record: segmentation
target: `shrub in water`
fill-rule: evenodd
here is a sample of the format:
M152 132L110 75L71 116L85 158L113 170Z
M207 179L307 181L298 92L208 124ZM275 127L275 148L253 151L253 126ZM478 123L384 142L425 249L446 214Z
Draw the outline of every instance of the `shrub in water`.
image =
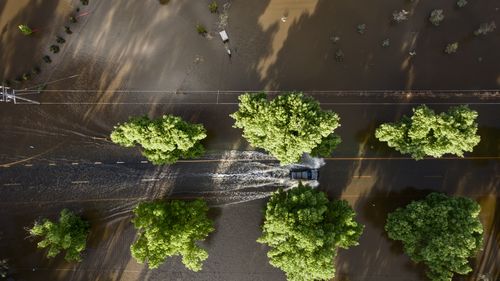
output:
M404 21L405 21L409 18L407 16L409 13L405 10L404 9L400 11L394 11L392 15L393 15L393 21L397 23Z
M206 28L202 25L201 24L197 24L196 27L197 32L201 35L205 35L207 32Z
M57 36L56 41L58 44L64 44L66 42L64 38L60 36Z
M474 30L474 35L479 36L479 35L483 35L483 36L489 33L494 31L496 29L496 25L494 21L489 22L491 23L482 23L479 28L475 31Z
M23 80L26 81L31 80L31 74L29 73L24 73L22 77Z
M49 49L51 49L49 50L55 54L59 52L60 50L59 46L55 45L51 45Z
M440 24L444 19L444 15L443 10L439 9L435 9L437 10L433 10L431 13L429 20L433 25L437 26L441 25Z
M468 3L466 0L458 0L456 3L458 7L462 8L463 7Z
M458 49L459 45L458 42L453 42L455 43L451 43L447 45L444 51L445 51L445 53L449 54L456 53Z
M208 6L211 13L217 13L218 11L218 3L217 5L216 1L212 1Z
M31 28L29 26L22 24L23 25L19 25L18 27L22 34L28 36L32 34L33 32Z
M51 56L46 55L43 57L43 61L46 63L51 63L52 61L50 57Z

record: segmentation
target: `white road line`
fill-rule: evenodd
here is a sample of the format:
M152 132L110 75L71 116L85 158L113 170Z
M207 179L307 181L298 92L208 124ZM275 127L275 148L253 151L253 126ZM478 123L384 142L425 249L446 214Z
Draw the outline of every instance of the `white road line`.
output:
M19 186L22 184L16 183L9 183L5 184L2 185L6 186Z
M80 164L76 162L72 162L74 163L71 163L71 165L78 165Z
M52 166L56 166L56 164L54 163L50 163L47 165Z
M25 164L24 166L28 167L32 167L34 165L32 164Z
M144 164L149 162L147 161L142 161L139 163L143 163Z
M89 181L73 181L70 183L75 184L80 184L89 183Z
M103 163L101 162L94 162L94 165L101 165Z
M141 179L142 182L146 182L159 181L159 179L154 178L152 179Z
M126 162L120 161L116 161L116 164L124 164Z

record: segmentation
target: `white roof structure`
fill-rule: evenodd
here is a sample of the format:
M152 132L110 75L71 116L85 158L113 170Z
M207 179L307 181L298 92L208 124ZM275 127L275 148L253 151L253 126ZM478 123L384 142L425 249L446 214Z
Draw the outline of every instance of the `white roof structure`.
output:
M223 30L219 32L220 35L223 42L225 42L229 40L229 38L225 30Z

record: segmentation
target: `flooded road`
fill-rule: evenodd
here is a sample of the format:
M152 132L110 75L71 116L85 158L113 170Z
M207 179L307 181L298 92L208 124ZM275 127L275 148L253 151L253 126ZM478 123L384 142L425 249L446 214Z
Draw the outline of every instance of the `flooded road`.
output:
M260 232L263 206L270 186L256 185L239 176L245 171L252 178L262 179L261 183L278 183L285 178L284 170L271 161L257 160L249 163L243 162L234 165L207 163L180 163L167 167L157 168L145 163L130 164L64 165L50 166L41 164L30 167L20 166L2 170L0 185L2 192L0 224L2 228L0 243L3 254L9 256L16 276L21 280L90 280L214 280L284 280L282 273L267 264L266 248L254 242ZM339 280L382 280L403 278L412 281L422 280L421 269L412 265L397 245L386 238L383 227L387 213L413 200L422 198L432 190L474 198L482 205L481 219L485 227L485 250L479 254L471 280L479 274L499 275L498 268L494 266L499 247L498 238L498 187L500 183L498 163L489 161L463 160L425 160L421 161L393 160L342 161L326 160L326 165L320 168L320 189L328 193L330 197L348 200L356 210L358 220L367 226L359 245L347 251L341 249L337 262ZM140 201L167 198L185 199L192 196L207 198L213 207L208 215L216 221L216 231L204 244L210 255L201 273L186 271L178 258L170 259L157 270L147 270L131 259L128 247L134 241L135 232L130 222L132 207ZM33 241L26 238L24 228L40 217L55 217L61 208L69 208L82 214L92 225L89 247L82 263L77 266L63 262L60 258L51 261L43 257L44 252L36 249ZM217 196L217 200L206 193L233 191L232 196ZM354 270L361 262L365 265L363 270ZM235 198L242 201L235 205Z
M260 233L263 206L270 193L280 187L287 188L297 183L288 179L289 167L280 167L273 158L264 153L251 150L239 131L231 127L233 122L228 115L236 110L235 95L185 94L174 96L156 93L157 103L149 103L148 97L135 97L135 103L121 104L84 104L0 105L3 120L0 140L4 145L0 147L0 199L1 250L10 259L14 276L23 280L118 280L284 280L284 275L267 263L266 248L254 242ZM495 265L498 255L499 215L499 148L498 95L451 94L437 98L428 94L412 96L377 94L337 94L311 93L322 102L322 108L335 110L340 116L342 125L338 130L343 140L332 157L324 160L326 164L310 163L306 165L320 167L319 189L328 193L330 197L348 200L358 213L358 220L367 226L359 246L339 253L337 280L389 280L422 280L422 269L411 264L397 245L388 240L383 229L387 213L432 191L472 197L482 204L481 218L485 226L485 250L479 254L474 266L475 270L466 280L474 280L479 274L500 275ZM197 197L207 198L212 208L210 216L215 220L217 231L204 243L210 254L202 273L193 273L184 269L179 259L170 259L157 270L147 270L132 259L128 249L134 238L135 232L130 223L131 211L139 201L168 198L189 199ZM389 149L373 138L374 128L382 122L397 120L421 101L438 111L445 110L451 105L465 102L479 112L479 132L483 141L464 159L453 159L413 161ZM182 161L174 165L156 167L147 162L138 149L118 147L109 141L108 134L116 123L125 121L131 115L147 114L153 117L166 113L179 115L193 122L203 123L207 129L206 155L194 161ZM62 208L69 208L81 214L92 223L92 234L83 264L68 264L59 259L52 261L45 258L26 235L24 228L40 217L55 217ZM364 266L362 271L357 269L361 261Z

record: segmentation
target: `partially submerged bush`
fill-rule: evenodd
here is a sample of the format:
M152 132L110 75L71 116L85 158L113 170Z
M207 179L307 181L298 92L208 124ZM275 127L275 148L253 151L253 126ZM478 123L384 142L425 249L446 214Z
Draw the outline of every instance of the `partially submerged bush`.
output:
M45 63L51 63L52 61L50 56L46 55L44 56L42 57L44 58L42 58Z
M408 15L407 17L408 13L409 15L408 11L407 11L403 9L403 10L398 11L394 11L392 15L393 17L393 21L397 23L399 23L408 19Z
M466 6L468 2L466 1L468 0L458 0L456 3L458 7L462 8L462 7Z
M443 10L439 9L437 9L432 11L430 16L429 19L429 20L433 25L437 26L441 25L440 24L444 19L444 14Z
M390 46L390 40L391 39L387 38L383 40L382 43L382 47L383 47L385 48Z
M57 45L51 45L49 49L51 52L55 54L59 52L60 50L59 46Z
M1 261L0 259L0 278L6 278L9 270L8 264L6 259L2 259Z
M492 21L488 23L482 23L477 30L474 31L474 35L478 36L481 35L486 35L491 32L493 32L496 28L496 23L493 21Z
M357 32L360 34L364 34L366 31L366 24L359 24L357 27Z
M198 24L196 25L196 29L198 33L198 34L203 35L205 35L207 32L207 30L204 25L200 24Z
M56 42L59 44L64 44L66 41L63 37L59 36L56 37Z
M343 62L345 57L345 55L343 51L340 48L336 50L335 55L335 61L339 62Z
M18 27L22 34L28 36L32 34L33 32L33 31L28 25L22 24L18 26Z
M28 81L32 79L30 78L32 78L30 73L25 73L22 75L22 79L25 81Z
M459 43L458 42L455 42L448 44L445 49L446 50L444 50L446 54L449 54L456 53L458 49L459 45Z
M211 13L217 13L218 11L218 5L216 1L212 1L208 6L209 9Z

